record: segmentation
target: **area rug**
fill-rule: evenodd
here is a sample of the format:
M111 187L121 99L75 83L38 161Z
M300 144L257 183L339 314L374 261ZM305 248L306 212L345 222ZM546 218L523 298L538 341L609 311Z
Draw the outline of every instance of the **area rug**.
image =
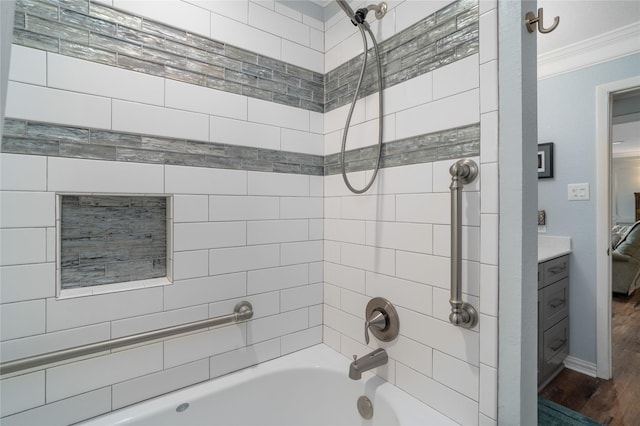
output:
M602 424L597 422L592 419L558 404L538 396L538 424L541 426L602 426Z

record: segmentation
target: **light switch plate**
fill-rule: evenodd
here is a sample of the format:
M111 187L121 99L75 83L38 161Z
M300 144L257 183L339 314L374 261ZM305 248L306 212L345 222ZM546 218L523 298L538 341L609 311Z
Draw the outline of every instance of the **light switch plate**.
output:
M577 184L568 184L568 201L585 201L590 199L589 183L579 183Z

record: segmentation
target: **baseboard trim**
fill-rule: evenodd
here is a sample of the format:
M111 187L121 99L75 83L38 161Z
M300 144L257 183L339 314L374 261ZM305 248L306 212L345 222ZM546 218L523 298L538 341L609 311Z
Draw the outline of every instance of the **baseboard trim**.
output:
M637 22L605 33L538 56L538 80L555 76L636 53L640 52L638 41L640 34L640 27Z
M567 356L564 361L565 367L570 369L592 377L597 377L597 368L596 364L579 359L571 356Z

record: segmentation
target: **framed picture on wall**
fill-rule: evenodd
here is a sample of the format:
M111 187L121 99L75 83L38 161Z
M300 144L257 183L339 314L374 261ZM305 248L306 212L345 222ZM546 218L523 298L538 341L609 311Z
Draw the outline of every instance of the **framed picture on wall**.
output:
M542 144L538 144L537 165L538 163L538 179L547 178L553 178L553 143L544 143Z

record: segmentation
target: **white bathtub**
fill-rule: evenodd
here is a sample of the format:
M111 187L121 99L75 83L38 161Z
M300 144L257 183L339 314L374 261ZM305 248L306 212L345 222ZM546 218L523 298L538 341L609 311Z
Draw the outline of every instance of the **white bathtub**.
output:
M396 387L369 373L365 373L358 382L348 378L349 360L325 345L318 345L313 347L206 382L119 410L87 421L82 425L254 425L420 425L457 425L453 421ZM373 403L373 418L365 421L359 414L356 405L357 399L365 394ZM188 408L184 410L177 409L187 404Z

